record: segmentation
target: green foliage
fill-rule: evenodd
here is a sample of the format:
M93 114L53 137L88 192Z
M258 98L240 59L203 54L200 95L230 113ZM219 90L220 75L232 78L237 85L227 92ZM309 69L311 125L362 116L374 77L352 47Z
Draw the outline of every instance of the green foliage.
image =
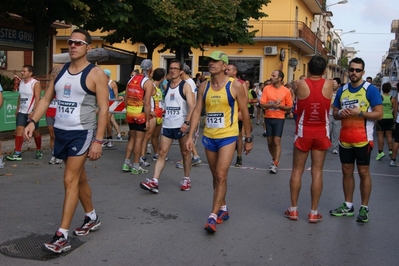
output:
M163 47L159 52L169 50L173 53L180 53L183 51L188 51L192 48L198 48L202 49L203 45L214 46L227 45L231 43L249 44L253 44L256 31L251 31L251 26L247 25L247 19L258 19L267 16L261 9L263 5L267 5L271 0L200 0L196 1L186 0L149 0L145 1L131 0L125 0L132 6L132 10L128 15L128 22L118 21L116 23L111 21L102 29L108 31L115 30L104 39L111 43L115 43L124 41L134 43L141 42L145 44L148 50L148 56L150 59L155 48L163 43ZM90 28L94 28L98 24L94 19L85 25Z
M340 67L343 69L347 69L348 67L348 58L345 56L341 56L341 58L339 58L338 62Z
M29 21L34 27L34 64L37 74L41 75L46 73L46 66L48 34L51 24L57 21L64 21L71 24L78 25L82 25L91 21L95 18L98 22L94 30L99 28L111 21L119 21L117 20L127 21L127 16L123 17L126 11L131 10L131 6L125 3L125 0L36 0L7 0L2 2L2 7L0 11L0 15L4 15L5 19L10 16L6 13L12 13L20 15L25 21Z
M4 91L12 91L13 89L13 79L12 79L9 77L0 73L0 75L1 85Z

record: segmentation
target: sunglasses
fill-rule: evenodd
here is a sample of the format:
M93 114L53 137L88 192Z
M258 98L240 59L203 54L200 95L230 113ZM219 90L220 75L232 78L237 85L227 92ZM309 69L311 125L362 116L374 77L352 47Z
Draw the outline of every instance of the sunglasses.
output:
M363 69L357 68L351 68L350 67L349 72L354 72L359 73L363 71Z
M82 40L70 39L68 39L67 42L70 47L73 43L76 46L88 45L90 44Z

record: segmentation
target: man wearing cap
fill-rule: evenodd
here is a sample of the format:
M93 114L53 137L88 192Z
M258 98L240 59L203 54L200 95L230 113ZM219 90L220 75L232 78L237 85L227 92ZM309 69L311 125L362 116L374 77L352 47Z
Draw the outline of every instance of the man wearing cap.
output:
M155 89L149 77L152 72L152 61L149 59L144 59L141 64L142 73L134 76L128 82L126 89L125 103L126 111L126 119L129 126L129 140L126 149L126 154L125 161L122 167L122 171L129 172L135 175L148 173L148 170L142 168L139 161L143 140L145 135L145 131L149 129L149 125L151 106L151 96L155 94ZM133 166L130 162L130 158L133 151Z
M198 96L193 115L190 122L193 128L197 127L203 106L205 106L206 116L205 125L202 142L205 147L205 151L213 179L213 186L214 190L212 211L204 227L204 229L210 233L216 232L216 224L222 223L229 218L229 212L227 208L225 196L226 196L228 171L230 165L234 154L238 132L238 106L242 113L245 132L246 136L251 136L249 116L247 106L247 101L244 89L241 83L236 79L226 76L225 72L228 62L228 58L226 54L220 51L214 51L209 57L209 61L208 65L211 78L201 84L198 91ZM252 149L252 137L247 137L245 140L244 150L247 155ZM194 132L190 132L186 144L187 149L191 150L194 144L192 139Z
M180 184L180 189L183 191L187 191L191 189L190 175L191 167L191 153L184 145L188 137L188 133L190 126L190 120L193 110L195 104L194 99L194 95L190 85L180 78L183 71L183 66L181 62L175 59L170 62L169 71L170 80L164 93L165 97L165 114L161 131L161 133L158 158L155 165L153 179L147 179L146 182L141 182L140 187L153 193L158 193L158 181L161 173L165 165L165 160L174 139L179 140L180 150L183 157L184 173L184 177Z

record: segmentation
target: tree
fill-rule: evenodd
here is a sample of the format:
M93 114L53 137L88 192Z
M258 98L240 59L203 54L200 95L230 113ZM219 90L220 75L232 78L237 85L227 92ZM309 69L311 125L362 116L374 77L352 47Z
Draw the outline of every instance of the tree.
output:
M102 28L103 31L112 31L109 35L104 38L107 42L115 43L124 41L134 43L141 42L146 45L148 52L147 57L152 58L153 51L160 45L164 46L159 52L169 50L177 56L181 61L191 48L203 49L204 45L215 46L227 45L231 43L250 44L254 43L255 31L250 31L251 27L247 23L248 18L257 19L268 16L260 10L263 6L268 4L271 0L200 0L196 1L186 0L149 0L145 1L131 0L126 0L132 7L132 11L128 18L128 22L121 22L109 23ZM89 28L93 28L97 24L94 20L85 25Z
M11 1L2 1L2 6L0 15L7 19L11 13L19 15L34 27L34 57L35 75L46 74L46 65L47 53L46 48L49 42L48 37L51 25L57 21L64 21L76 25L81 25L95 19L99 22L96 29L102 27L101 22L120 20L121 21L127 21L126 12L131 11L131 6L126 4L124 0L104 0L100 1L96 0L15 0Z

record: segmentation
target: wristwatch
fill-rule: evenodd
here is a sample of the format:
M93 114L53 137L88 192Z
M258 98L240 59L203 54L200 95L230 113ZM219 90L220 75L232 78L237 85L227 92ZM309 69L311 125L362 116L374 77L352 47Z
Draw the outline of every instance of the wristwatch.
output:
M184 121L184 125L185 124L188 126L190 126L190 122L188 121Z
M357 115L360 117L364 117L363 111L359 111L361 112Z
M252 143L253 140L252 137L246 137L245 140L246 143Z

